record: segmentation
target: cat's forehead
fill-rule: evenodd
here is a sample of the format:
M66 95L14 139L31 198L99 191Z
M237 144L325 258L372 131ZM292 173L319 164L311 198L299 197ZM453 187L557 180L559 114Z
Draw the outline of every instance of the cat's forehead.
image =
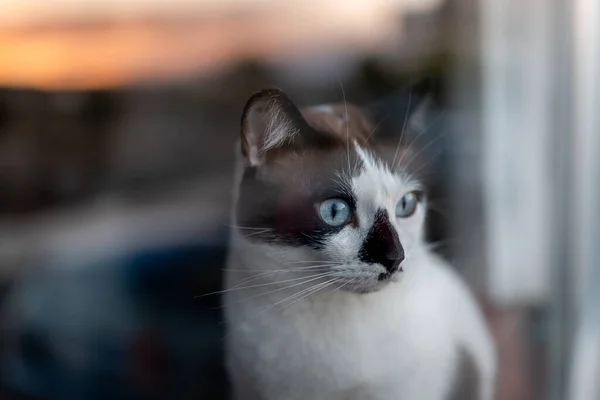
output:
M351 182L352 190L353 194L358 201L369 204L372 212L379 208L386 208L395 204L401 196L410 191L417 190L422 190L421 184L403 169L396 166L399 157L392 158L392 160L385 160L379 157L374 153L365 148L361 147L355 143L355 149L361 160L361 167L357 174L352 177Z
M336 145L323 147L311 146L281 153L274 161L269 169L269 179L286 188L291 192L302 193L311 193L318 197L333 196L337 193L357 197L369 196L369 192L385 190L398 190L414 188L417 184L403 168L401 162L407 153L399 148L397 152L382 152L355 139L339 140Z
M412 152L403 138L388 140L380 140L375 133L380 124L374 124L362 109L352 104L336 103L305 107L299 110L307 125L299 135L303 135L310 140L299 140L288 145L271 149L265 154L266 161L257 178L276 186L278 191L288 194L314 198L322 198L339 194L357 197L370 188L375 188L379 191L411 186L413 182L407 172L406 161L412 159Z

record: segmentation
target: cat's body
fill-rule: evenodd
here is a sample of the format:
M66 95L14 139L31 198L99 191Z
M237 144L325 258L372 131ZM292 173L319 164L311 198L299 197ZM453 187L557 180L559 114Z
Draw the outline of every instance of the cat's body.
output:
M415 206L407 213L405 194L420 193L420 185L405 172L394 170L397 153L385 163L364 140L370 128L346 113L341 122L353 124L351 129L330 141L315 140L304 121L327 135L340 133L335 109L307 110L300 115L280 92L266 92L266 102L258 110L263 125L251 120L243 129L242 146L245 158L240 165L230 252L226 277L225 307L228 326L227 340L228 366L236 400L355 399L373 399L440 400L453 398L491 400L495 376L495 358L493 345L475 301L464 284L446 263L432 254L422 240L424 205ZM339 225L327 226L324 221L338 223L340 211L321 208L321 219L317 219L319 202L338 195L353 212ZM299 136L300 147L291 141L267 136L287 132ZM267 139L253 150L253 134L262 130ZM336 185L332 193L326 186L331 180ZM278 152L270 160L267 150ZM404 202L399 212L397 204L400 198ZM471 385L470 389L464 387L465 377ZM269 140L276 145L264 147ZM286 140L289 149L281 149Z

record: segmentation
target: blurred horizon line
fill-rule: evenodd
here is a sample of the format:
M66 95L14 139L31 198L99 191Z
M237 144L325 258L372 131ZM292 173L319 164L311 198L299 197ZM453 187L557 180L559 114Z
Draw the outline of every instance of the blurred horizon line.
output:
M44 24L13 28L0 28L0 86L46 89L98 89L197 76L241 60L250 59L267 60L294 57L311 54L378 52L396 39L398 23L396 15L376 10L366 13L345 13L334 15L335 10L327 7L318 15L312 14L310 9L299 8L264 10L260 12L197 18L193 16L154 18L134 18L97 20L91 24L83 21L61 25Z
M58 90L103 89L150 83L158 84L200 76L244 60L270 61L299 59L308 54L331 57L364 54L378 54L397 44L402 35L402 18L405 14L431 11L441 2L437 0L418 2L406 0L386 0L347 2L340 0L324 3L315 1L276 3L270 0L229 0L219 5L204 1L194 2L179 0L169 7L165 4L153 5L144 0L128 0L118 7L112 2L104 4L93 2L79 8L66 1L64 10L56 10L47 15L43 13L49 6L36 0L11 0L3 5L5 13L0 16L0 87ZM37 3L40 9L29 14L23 12Z

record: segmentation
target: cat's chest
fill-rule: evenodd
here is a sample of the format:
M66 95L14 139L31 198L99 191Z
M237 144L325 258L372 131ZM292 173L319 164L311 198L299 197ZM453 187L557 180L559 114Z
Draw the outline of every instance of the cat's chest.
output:
M277 339L280 354L286 354L286 362L279 370L282 376L293 376L296 383L304 380L307 386L323 392L360 388L409 392L416 388L430 385L432 391L446 385L454 356L453 342L440 307L435 307L431 304L412 304L413 300L405 299L406 304L389 304L374 308L369 304L353 304L342 310L329 309L325 305L321 311L293 316L300 324L289 321Z

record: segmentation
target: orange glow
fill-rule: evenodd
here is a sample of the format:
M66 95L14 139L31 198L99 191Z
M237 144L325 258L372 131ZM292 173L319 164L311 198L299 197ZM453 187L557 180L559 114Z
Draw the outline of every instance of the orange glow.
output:
M0 85L34 87L50 89L61 88L98 88L119 86L127 83L148 82L202 73L233 61L249 57L267 58L292 56L310 51L346 50L350 51L375 50L387 42L398 18L386 8L350 7L342 13L335 1L315 12L314 7L282 6L258 13L229 16L222 15L199 19L142 20L128 19L88 23L52 24L41 27L24 26L0 29Z

